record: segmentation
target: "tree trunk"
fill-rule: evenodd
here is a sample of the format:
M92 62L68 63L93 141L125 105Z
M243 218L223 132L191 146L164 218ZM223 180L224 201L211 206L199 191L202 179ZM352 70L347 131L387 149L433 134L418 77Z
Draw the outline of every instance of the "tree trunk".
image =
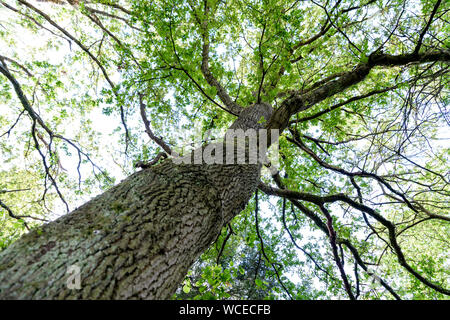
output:
M258 184L261 164L226 165L190 164L176 164L170 158L159 165L135 173L111 189L61 218L27 234L0 253L0 299L167 299L171 296L184 278L189 268L202 252L208 248L226 224L244 208ZM268 106L259 104L245 109L232 128L261 128L257 121L263 116L268 120L273 110ZM73 275L69 272L72 265L79 267L80 289L69 285Z

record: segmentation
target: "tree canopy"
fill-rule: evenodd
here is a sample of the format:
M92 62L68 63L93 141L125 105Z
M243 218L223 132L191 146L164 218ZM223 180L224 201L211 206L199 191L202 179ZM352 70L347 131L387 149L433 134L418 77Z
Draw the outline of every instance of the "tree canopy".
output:
M150 162L152 166L175 150L183 154L221 135L244 109L256 103L268 103L276 110L270 119L261 119L266 128L280 130L277 171L264 170L257 190L245 209L226 226L214 243L193 266L173 298L212 299L447 299L450 294L449 129L449 3L441 0L292 0L172 0L168 1L0 0L0 251L29 230L70 211Z

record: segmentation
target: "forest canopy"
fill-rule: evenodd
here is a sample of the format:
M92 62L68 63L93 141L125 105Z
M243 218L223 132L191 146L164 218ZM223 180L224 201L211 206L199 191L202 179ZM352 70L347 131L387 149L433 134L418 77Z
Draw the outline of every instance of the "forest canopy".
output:
M109 0L0 0L0 250L6 250L23 235L73 210L136 172L166 162L174 149L182 155L221 136L247 107L268 103L274 110L270 119L260 119L263 126L280 130L276 171L263 169L256 187L245 208L222 228L212 244L193 264L172 299L448 299L450 292L450 164L449 77L450 46L449 1L430 0L181 0L159 1Z

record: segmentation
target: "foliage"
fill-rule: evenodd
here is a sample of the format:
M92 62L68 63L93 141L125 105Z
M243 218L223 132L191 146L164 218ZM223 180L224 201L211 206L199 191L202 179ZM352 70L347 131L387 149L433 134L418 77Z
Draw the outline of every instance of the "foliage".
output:
M143 107L154 131L172 148L202 143L198 137L210 129L225 130L235 118L235 110L260 102L270 103L277 111L287 107L292 98L304 99L301 106L294 105L279 141L279 175L262 174L260 191L193 266L174 298L207 299L339 299L351 296L362 299L391 299L397 296L410 299L447 299L450 285L449 210L448 85L449 3L444 1L363 0L323 1L252 0L90 1L46 1L0 0L0 66L5 70L0 77L0 157L3 164L0 170L0 248L5 248L29 228L37 227L46 219L53 219L102 191L133 172L138 161L149 161L165 148L145 135L140 112ZM346 85L345 80L364 67L371 67L363 77ZM23 102L7 73L16 79L29 104ZM437 51L441 56L433 60L425 55ZM331 195L340 195L332 201L324 202Z

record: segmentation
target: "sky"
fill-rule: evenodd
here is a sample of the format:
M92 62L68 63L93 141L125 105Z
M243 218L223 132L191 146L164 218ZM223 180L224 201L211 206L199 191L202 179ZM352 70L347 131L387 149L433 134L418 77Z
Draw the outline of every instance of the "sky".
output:
M110 172L118 182L127 176L127 172L122 171L116 162L126 162L121 155L117 145L118 135L114 130L121 125L117 117L108 117L102 113L102 109L108 105L101 105L97 108L93 108L88 117L92 122L92 127L102 134L97 140L98 147L103 151L100 158L94 159L95 162L99 162L103 168L112 168ZM49 33L44 31L36 35L23 28L17 28L15 36L16 44L13 49L0 41L0 55L11 57L16 53L25 60L33 59L33 57L26 54L29 50L37 52L37 48L41 48L44 43L51 37ZM54 64L64 63L66 55L72 55L73 50L77 50L72 43L72 48L64 40L58 49L47 49L44 56L39 57ZM438 140L432 140L433 147L437 149L449 148L450 127L446 126L440 130ZM77 179L76 169L78 162L77 157L62 156L61 161L62 165L73 179ZM0 100L0 115L13 119L20 106L12 107ZM66 126L64 135L68 138L75 137L80 125L75 118L71 123ZM271 207L276 206L277 199L273 198L267 203L261 203L261 215L268 217L273 214ZM74 198L70 204L71 210L102 191L97 189L93 194ZM12 165L27 166L28 163L19 158L16 162L4 163L5 155L0 153L1 169L6 170ZM91 66L80 62L76 65L70 66L70 70L75 69L80 70L80 77L87 77ZM0 27L9 20L12 15L11 11L0 5ZM55 215L51 218L55 219L65 211L59 202L54 209ZM145 135L139 118L129 118L131 126L137 127L141 125L143 135ZM22 120L18 126L18 130L28 130L29 120ZM65 94L69 98L78 92L71 91L69 87L67 92L61 91L60 99L64 98ZM113 81L118 83L120 79L120 72L115 72L112 76ZM312 232L305 231L304 242L311 236L317 236ZM300 282L302 275L292 274L292 279L296 282ZM81 174L86 174L92 169L88 166L84 166ZM51 5L39 3L39 6L51 11ZM368 141L360 141L358 147L363 148ZM306 260L302 252L298 250L298 255ZM149 139L145 138L149 144L153 143ZM94 95L96 89L92 88ZM187 120L182 120L180 125ZM353 272L349 268L348 273ZM48 114L43 113L43 117ZM319 286L318 282L314 285Z

